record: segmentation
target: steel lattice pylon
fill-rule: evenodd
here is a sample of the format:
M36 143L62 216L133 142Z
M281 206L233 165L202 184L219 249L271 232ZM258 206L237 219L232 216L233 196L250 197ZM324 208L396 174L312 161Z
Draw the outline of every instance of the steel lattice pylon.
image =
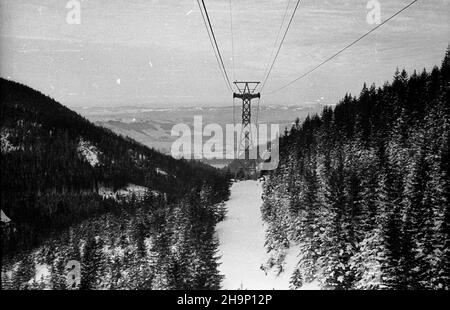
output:
M253 93L256 89L260 82L238 82L234 82L239 92L233 94L233 98L238 98L242 100L242 126L238 148L238 159L241 159L240 163L246 172L252 174L255 170L255 159L250 159L250 151L252 147L257 147L253 144L253 140L251 136L252 132L251 123L251 114L252 110L251 105L251 100L256 98L260 98L260 93Z

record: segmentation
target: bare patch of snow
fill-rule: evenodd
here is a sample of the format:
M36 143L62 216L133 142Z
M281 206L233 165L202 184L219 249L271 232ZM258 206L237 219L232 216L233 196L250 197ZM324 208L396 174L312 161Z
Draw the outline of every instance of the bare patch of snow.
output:
M132 185L131 183L127 185L127 187L120 189L116 192L118 194L116 195L122 196L129 197L133 195L137 198L144 198L147 192L148 192L148 188L146 187L133 184Z
M43 283L49 282L51 274L50 270L50 266L46 264L39 264L35 266L36 270L36 271L34 279L37 282L45 282Z
M146 187L133 184L131 183L126 186L114 192L111 188L105 187L99 187L98 193L104 198L117 200L120 199L130 200L133 195L137 200L142 200L150 190ZM160 193L153 193L156 191L151 191L156 197Z
M286 251L286 255L282 271L278 274L278 270L266 270L260 267L266 263L270 256L265 250L265 230L260 210L262 203L262 186L261 182L250 180L232 184L230 200L226 204L228 212L226 219L217 225L217 233L220 241L219 252L221 256L221 263L219 270L225 277L222 285L223 289L251 289L255 290L272 289L289 289L290 278L296 268L298 248L292 247Z
M10 218L6 216L6 214L2 211L4 210L0 210L1 214L0 213L1 222L5 223L9 223L11 220Z
M5 131L2 131L0 135L1 149L1 153L5 153L3 154L9 153L13 151L16 151L22 149L18 146L15 146L9 141L10 133Z
M313 282L303 284L303 286L298 290L322 290L320 282L317 280L311 281Z
M167 176L169 174L167 172L159 168L156 168L156 172L159 174Z
M80 139L80 141L77 149L80 154L87 160L92 167L96 167L99 163L99 159L98 158L99 152L98 150L91 142Z
M101 186L100 186L98 190L98 194L104 198L105 199L115 199L116 197L115 192L110 188L105 187Z

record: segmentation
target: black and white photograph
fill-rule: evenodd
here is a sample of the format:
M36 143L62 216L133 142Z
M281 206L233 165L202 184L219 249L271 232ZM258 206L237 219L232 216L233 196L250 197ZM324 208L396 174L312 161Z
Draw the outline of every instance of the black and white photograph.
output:
M1 291L148 291L173 291L167 306L194 305L204 309L216 305L277 305L277 292L300 297L308 291L446 291L450 289L450 0L0 0Z

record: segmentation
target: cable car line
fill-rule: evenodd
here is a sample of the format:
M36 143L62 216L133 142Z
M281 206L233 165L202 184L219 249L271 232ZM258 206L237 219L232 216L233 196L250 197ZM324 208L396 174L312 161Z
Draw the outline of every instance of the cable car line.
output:
M285 20L287 16L288 11L291 1L292 0L289 0L286 6L285 11L283 16L282 21L278 30L275 41L274 42L270 56L267 63L267 67L264 73L263 78L267 75L267 72L270 66L270 62L273 57L280 37L281 31L285 22Z
M263 90L272 71L274 65L278 56L285 39L289 30L293 20L296 12L301 1L302 0L297 0L297 2L290 19L287 27L280 43L276 54L271 65L267 74L268 75L266 75L261 87L260 92Z
M233 80L235 81L236 74L235 73L235 51L234 46L233 21L232 4L232 0L229 0L230 26L231 41L232 53L232 68ZM235 124L236 123L235 118L235 101L233 96L233 124Z
M275 53L276 48L279 41L279 40L283 26L285 22L291 2L291 0L289 0L287 3L283 16L282 21L278 30L273 46L272 51L268 60L267 67L264 73L263 78L267 76L268 71L270 67L270 62L273 57ZM259 98L257 102L256 124L259 124L259 119L260 103L261 99Z
M208 33L209 38L215 54L217 62L218 62L220 69L221 72L229 90L233 93L233 88L230 81L227 71L224 65L223 59L215 36L209 16L204 0L201 0L202 4L200 4L200 0L197 0L206 29ZM203 5L203 10L202 8ZM203 11L204 8L204 13Z
M308 71L297 78L288 83L281 87L280 87L273 91L268 92L267 94L272 94L284 89L304 78L334 58L366 37L400 14L411 6L420 0L415 0L410 3L375 27L369 31L340 50Z

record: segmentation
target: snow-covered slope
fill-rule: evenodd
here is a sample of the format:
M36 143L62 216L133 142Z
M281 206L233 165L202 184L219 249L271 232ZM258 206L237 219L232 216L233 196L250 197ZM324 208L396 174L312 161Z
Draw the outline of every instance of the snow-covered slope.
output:
M220 243L221 266L219 267L221 274L226 275L222 285L222 289L289 289L289 280L296 266L298 250L297 248L291 248L287 254L285 262L284 271L278 276L276 270L268 270L267 274L260 267L265 264L269 256L264 248L265 236L265 231L261 217L260 208L262 204L261 193L262 195L262 184L258 181L251 180L234 183L231 189L231 196L226 206L228 211L226 219L217 225L217 231Z
M99 164L99 160L98 156L99 152L98 150L91 142L81 139L80 141L77 149L80 154L87 160L92 167L94 167L98 165Z

